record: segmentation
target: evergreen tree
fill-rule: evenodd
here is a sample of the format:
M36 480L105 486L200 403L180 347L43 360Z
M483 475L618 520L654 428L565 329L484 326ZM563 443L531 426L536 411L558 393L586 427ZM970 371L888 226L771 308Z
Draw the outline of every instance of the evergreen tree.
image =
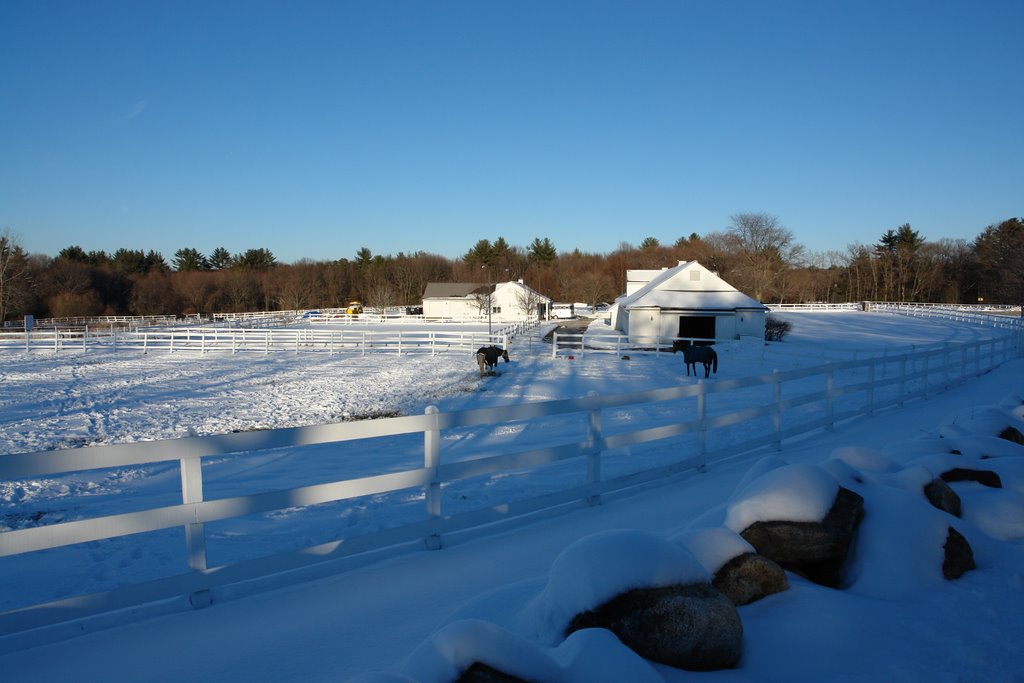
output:
M179 272L190 271L203 271L210 270L210 263L206 256L194 248L183 248L176 251L173 259L174 269Z
M535 238L528 248L528 258L529 262L543 266L551 265L557 258L557 252L553 244L550 239L545 237L543 240L539 238Z
M209 265L212 270L223 270L229 268L233 265L233 258L226 248L222 247L217 247L211 254L209 260Z

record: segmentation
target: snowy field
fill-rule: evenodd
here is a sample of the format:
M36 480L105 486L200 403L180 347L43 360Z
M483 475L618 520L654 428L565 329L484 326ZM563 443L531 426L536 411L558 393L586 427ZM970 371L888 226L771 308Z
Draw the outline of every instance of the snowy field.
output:
M990 428L993 414L1023 423L1024 361L1018 360L937 396L786 443L781 453L759 451L630 495L611 496L599 507L454 540L442 551L406 553L318 581L217 604L210 609L156 618L0 656L0 670L20 681L247 681L270 680L343 681L372 671L376 680L442 680L464 655L515 652L536 680L773 680L1022 681L1024 630L1024 460L1010 447L986 463L1004 479L1000 491L962 482L954 486L972 512L956 523L973 546L978 569L951 583L934 577L934 567L899 554L922 539L901 537L867 515L872 541L859 544L851 586L835 592L791 576L789 590L739 609L744 628L744 657L736 670L695 674L650 664L597 633L562 641L550 619L567 600L546 587L572 581L551 570L562 551L587 535L611 529L649 530L673 542L689 528L721 523L752 465L827 464L835 451L864 472L859 492L880 509L933 526L932 513L895 504L887 493L918 467L933 466L939 432L963 434L971 424ZM480 379L471 354L416 356L289 354L221 356L13 352L0 354L0 454L422 413L430 403L444 411L675 386L693 381L673 354L633 354L628 362L600 353L552 360L549 347L536 337L516 340L500 377ZM994 330L950 322L854 312L782 313L795 330L779 345L720 345L719 378L739 377L944 343L955 344L988 338ZM181 572L182 533L175 529L0 560L0 610ZM0 525L9 529L135 509L181 495L177 469L151 466L0 483ZM338 528L368 531L401 522L411 506L396 496L376 496L347 505L285 511L208 527L211 564L309 545L335 537ZM224 459L204 465L204 484L212 497L240 490L275 489L406 466L416 449L397 437L384 454L348 453L330 460L287 451ZM447 435L442 452L455 459L515 443L563 440L566 424L542 419L514 430L479 427ZM542 492L552 483L539 476L494 479L448 493L479 505L498 491ZM628 571L609 568L597 578L579 579L583 594L628 581ZM631 459L656 462L657 452L635 452ZM622 420L655 420L657 416L630 412ZM841 479L835 463L821 469Z

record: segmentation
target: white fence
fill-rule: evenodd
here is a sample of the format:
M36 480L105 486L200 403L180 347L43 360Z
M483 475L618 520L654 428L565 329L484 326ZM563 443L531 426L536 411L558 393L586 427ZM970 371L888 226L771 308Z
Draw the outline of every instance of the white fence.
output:
M560 356L581 356L591 353L621 354L625 352L648 351L671 351L677 342L711 344L723 341L709 338L683 337L629 337L620 333L557 333L553 334L551 354L552 358ZM1018 316L998 315L973 307L911 304L872 304L871 311L918 317L937 318L1017 333L1024 333L1024 318ZM790 304L771 306L771 310L805 311L828 310L844 311L862 310L859 304ZM868 350L854 353L854 358L861 354L868 356L890 353L888 350ZM769 342L777 347L782 345L773 342ZM943 346L939 343L932 348Z
M263 329L202 327L198 328L152 328L133 330L90 329L42 330L23 333L0 333L0 349L18 349L26 351L79 352L100 348L116 351L135 351L141 353L231 353L256 352L266 354L285 351L297 353L308 352L334 353L347 352L367 353L380 352L402 355L412 353L438 353L473 350L483 345L496 344L507 348L509 335L523 332L525 326L510 326L494 332L424 331L412 329L340 330L310 328L284 329L277 328Z
M0 480L23 480L85 470L176 462L181 478L181 504L0 532L0 558L175 527L183 528L185 541L180 574L98 593L0 612L0 650L76 633L70 627L62 636L29 631L79 618L157 601L169 601L176 608L203 607L218 599L217 591L286 571L329 572L332 561L415 541L431 549L442 547L444 535L560 506L597 504L602 494L649 482L761 447L780 448L784 439L944 390L1021 354L1020 335L1007 334L995 339L862 360L834 363L753 377L697 383L643 392L550 401L446 413L428 407L425 415L274 430L10 455L0 458ZM412 490L422 498L421 519L397 527L335 540L306 549L214 567L207 566L205 523L385 493ZM364 454L386 447L376 440L398 435L422 435L422 466L370 476L213 499L204 499L202 459L235 454L248 458L268 449L300 449L316 444L356 442ZM477 425L495 426L562 415L574 425L566 442L494 454L490 451L446 463L441 434ZM531 498L514 490L507 499L478 508L443 510L442 487L485 475L535 470L555 465L579 472L574 484ZM654 443L657 458L638 470L622 449ZM632 409L659 416L658 420L635 421L621 416Z
M1024 317L1017 315L1010 315L1016 311L1012 307L1003 307L1003 314L995 314L988 308L932 304L928 305L920 304L874 304L872 310L916 317L937 318L1008 330L1019 330L1024 329Z
M562 354L582 357L585 353L598 353L621 354L625 351L651 351L655 352L672 351L676 342L697 343L707 343L712 344L718 341L710 338L682 337L671 338L661 337L629 337L622 334L553 333L551 357L555 358Z

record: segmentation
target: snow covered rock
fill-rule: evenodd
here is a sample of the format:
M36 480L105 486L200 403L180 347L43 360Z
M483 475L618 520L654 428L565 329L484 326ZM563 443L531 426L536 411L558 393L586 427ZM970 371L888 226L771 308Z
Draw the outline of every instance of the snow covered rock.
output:
M712 585L723 593L737 606L745 605L765 597L788 589L788 580L782 567L772 560L756 553L753 547L738 534L724 527L717 527L687 531L675 540L690 550L712 576Z
M1001 432L998 436L1003 439L1020 445L1024 445L1024 434L1015 427L1009 426Z
M924 493L929 502L936 508L957 517L961 517L961 500L955 491L951 488L947 482L940 478L937 478L930 481L924 488Z
M622 594L593 610L577 615L570 624L570 632L590 628L604 628L614 633L623 643L643 657L655 662L686 670L705 671L733 668L739 661L742 649L742 624L735 606L721 591L706 583L635 589Z
M746 553L730 560L714 575L712 585L725 594L735 605L740 606L752 603L769 595L787 590L789 585L785 571L777 562L757 553Z
M736 608L728 598L710 584L708 572L689 551L657 534L631 530L614 530L588 536L570 545L554 561L542 599L551 625L560 624L565 636L586 629L606 629L615 635L622 643L645 659L683 669L708 670L733 667L739 660L742 642L742 626Z
M820 521L780 520L756 521L740 533L759 553L773 560L785 568L821 585L837 588L840 586L842 566L863 513L863 497L848 489L839 487L833 505Z
M942 568L943 576L949 580L958 578L968 571L976 568L972 549L965 537L952 527L949 526L946 541L943 547L944 551L944 559Z
M503 682L528 681L539 683L561 680L561 668L536 645L490 622L474 619L468 619L449 623L438 631L411 654L404 667L402 674L422 683L483 682Z
M948 482L973 481L992 488L1002 488L1002 484L1001 479L996 472L989 470L982 470L958 467L949 470L941 474L941 479Z

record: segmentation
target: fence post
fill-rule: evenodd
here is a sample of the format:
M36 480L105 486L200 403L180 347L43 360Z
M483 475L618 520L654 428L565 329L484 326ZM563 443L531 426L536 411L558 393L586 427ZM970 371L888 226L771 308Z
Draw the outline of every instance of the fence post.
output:
M876 375L877 359L871 359L868 368L868 385L867 415L874 415L874 395L876 380Z
M201 458L192 457L179 459L182 491L182 504L198 503L203 501ZM201 572L207 570L207 563L204 524L200 522L187 523L184 528L186 545L187 560L190 570ZM196 608L208 607L212 601L209 590L200 590L190 595L189 600L191 605Z
M834 376L835 372L834 368L834 364L830 364L829 370L826 377L826 430L832 430L834 427Z
M698 444L698 460L697 471L702 472L706 471L706 438L707 430L706 419L707 407L706 394L707 386L702 379L698 378L697 382L698 392L696 399L698 426L697 440Z
M775 451L781 451L782 447L781 440L781 427L782 423L781 402L782 385L781 384L779 371L776 367L773 371L772 377L773 381L773 427L776 438L774 444Z
M83 335L83 353L86 352L87 348L88 330L88 326L87 324L84 328Z
M907 357L904 353L900 358L900 375L898 399L897 403L901 408L904 404L905 396L905 389L907 369Z
M440 436L437 417L439 410L436 405L428 405L425 410L430 423L424 431L424 467L430 471L430 482L425 493L427 513L432 522L433 532L424 540L428 550L439 550L442 546L440 531L441 511L441 498L440 481L438 477L438 470L440 462Z
M601 412L599 408L589 410L588 421L588 435L589 449L587 465L587 487L588 491L586 502L590 505L599 505L601 501L600 489L601 475L601 454L604 449L601 421ZM587 396L593 398L598 395L596 391L589 391Z
M948 390L950 385L950 377L949 368L950 364L949 347L949 342L944 342L943 347L943 355L942 359L943 363L943 378L944 390Z

